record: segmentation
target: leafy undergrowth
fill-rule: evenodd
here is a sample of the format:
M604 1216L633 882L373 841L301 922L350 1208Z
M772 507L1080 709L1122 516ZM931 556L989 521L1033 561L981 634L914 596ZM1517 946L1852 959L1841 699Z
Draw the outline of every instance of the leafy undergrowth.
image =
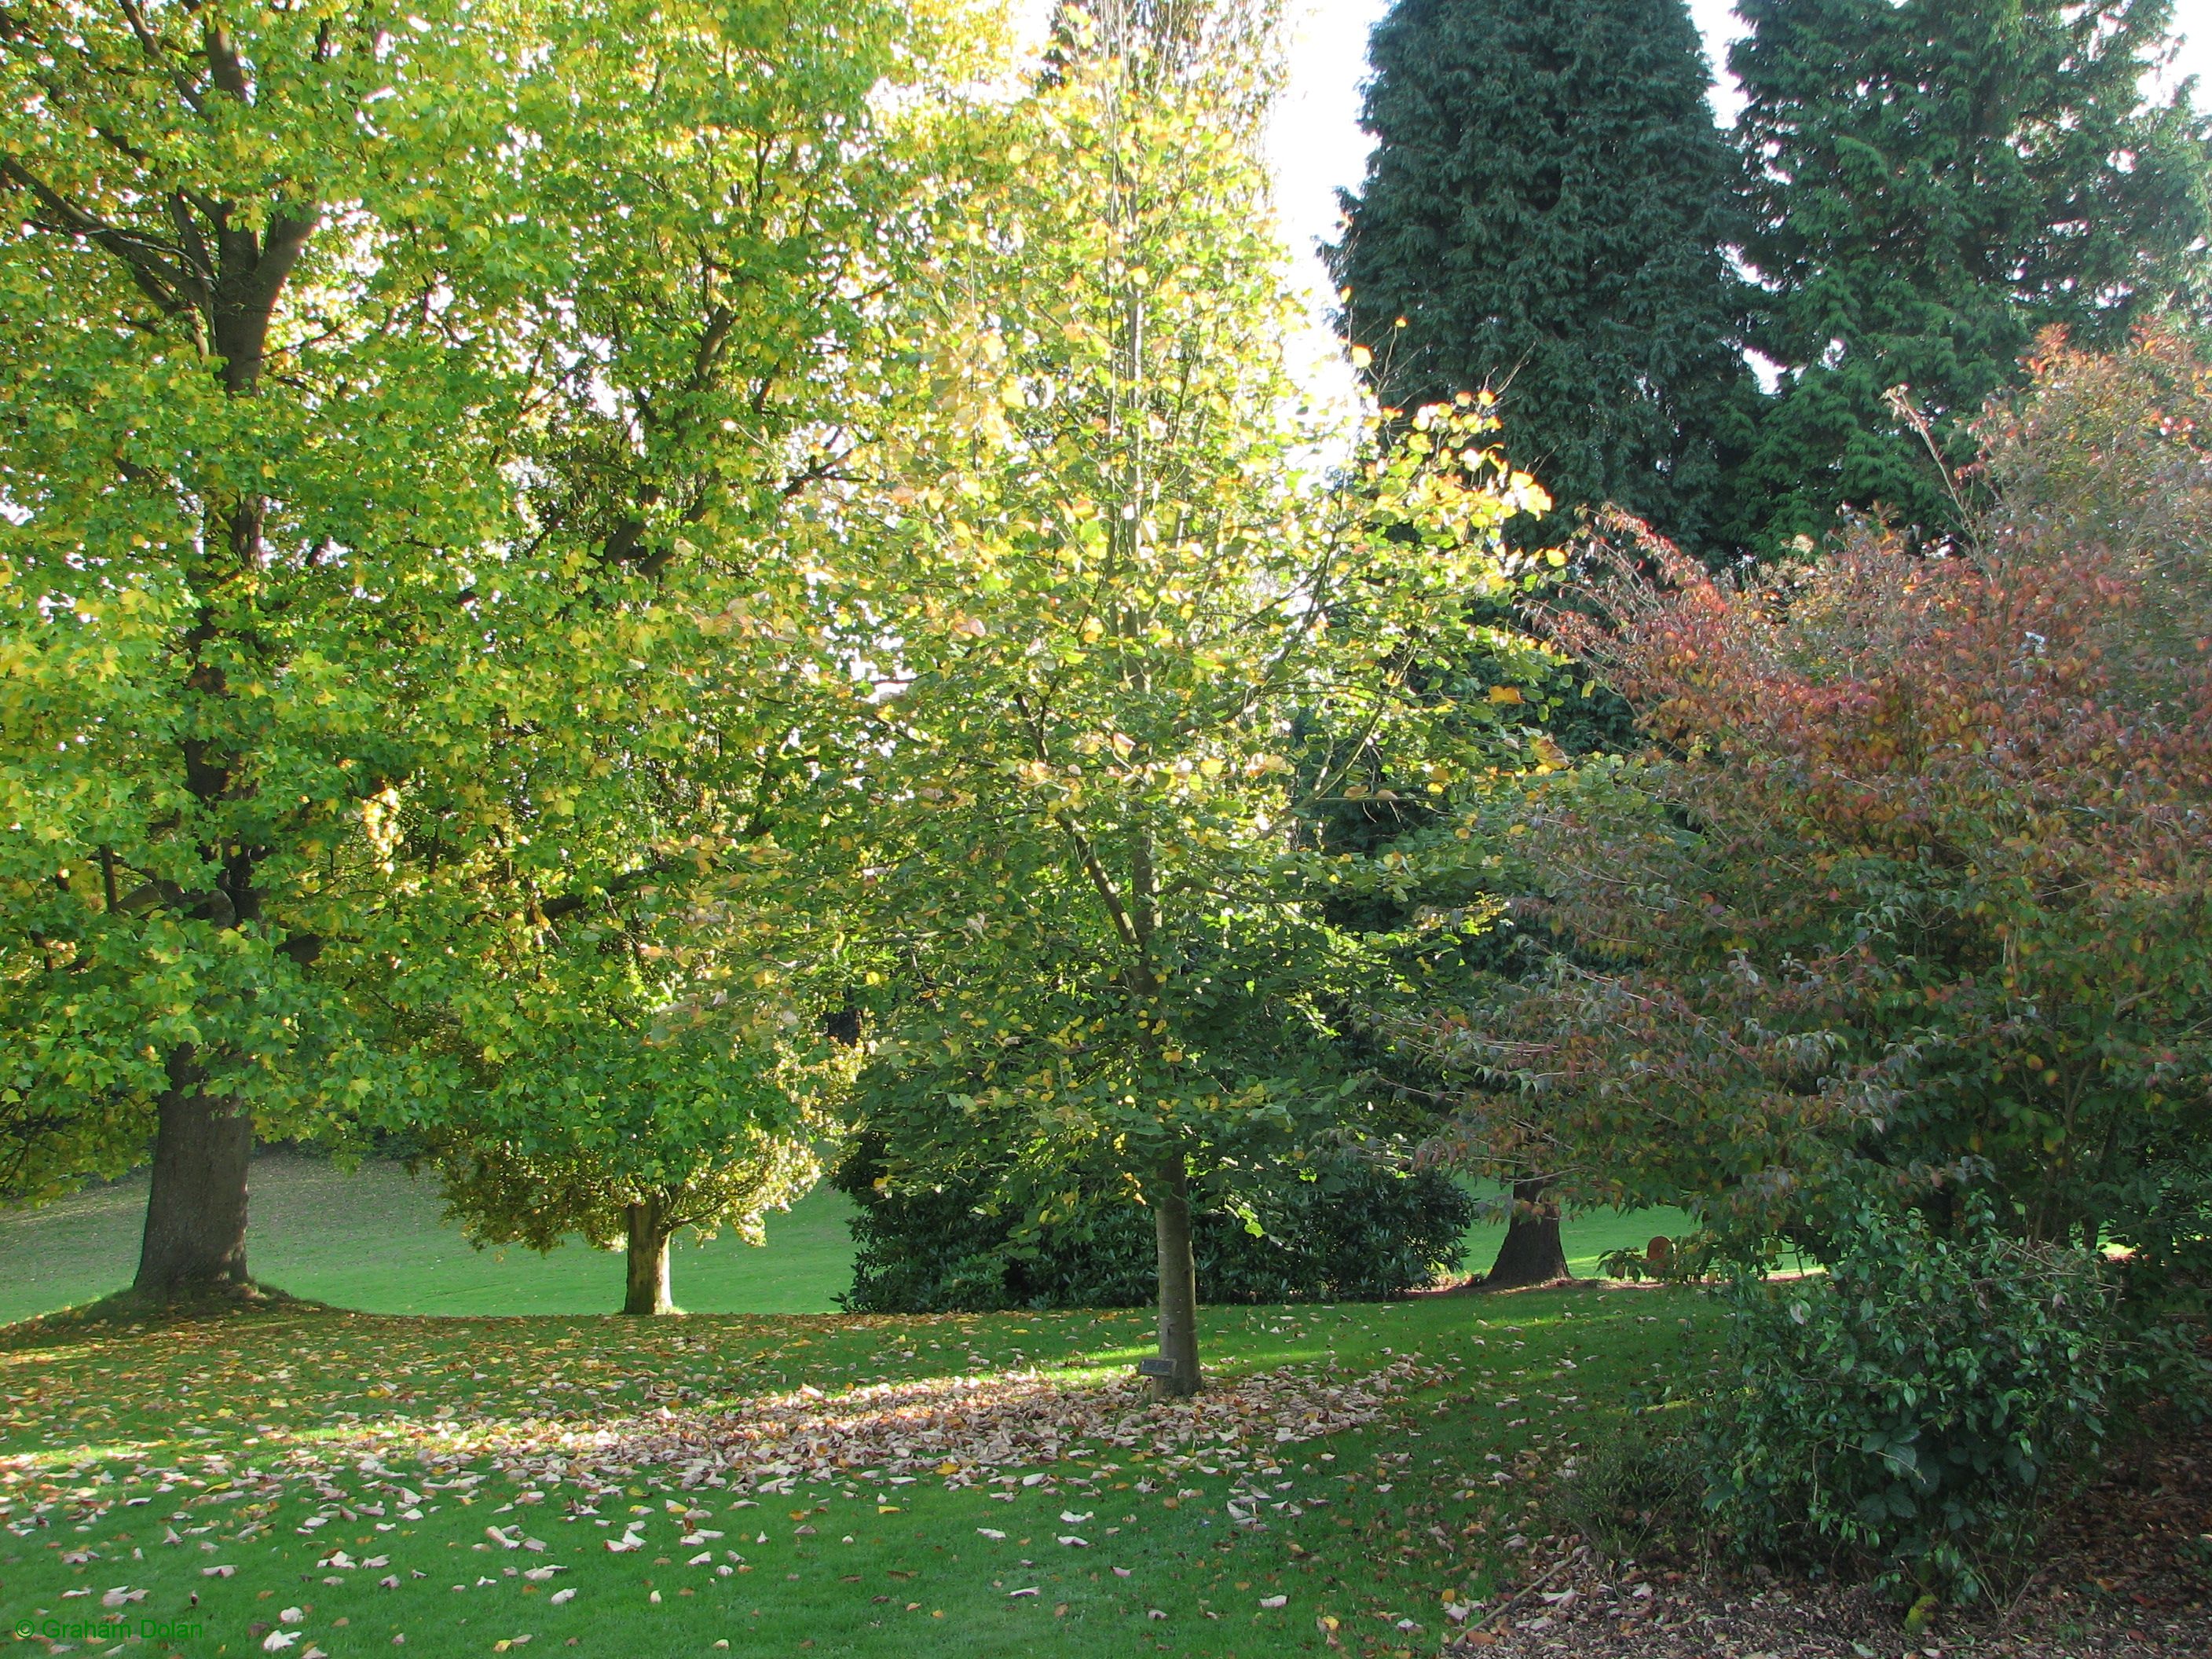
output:
M1204 1334L1215 1389L1193 1405L1155 1407L1128 1381L1150 1328L1137 1312L918 1317L698 1317L646 1326L615 1319L420 1319L285 1309L183 1324L20 1326L0 1335L0 1608L38 1640L99 1652L143 1633L142 1651L188 1655L545 1652L605 1656L799 1652L875 1655L1434 1653L1462 1612L1528 1575L1524 1527L1552 1471L1611 1430L1619 1413L1704 1370L1706 1304L1683 1293L1570 1291L1387 1305L1208 1310Z

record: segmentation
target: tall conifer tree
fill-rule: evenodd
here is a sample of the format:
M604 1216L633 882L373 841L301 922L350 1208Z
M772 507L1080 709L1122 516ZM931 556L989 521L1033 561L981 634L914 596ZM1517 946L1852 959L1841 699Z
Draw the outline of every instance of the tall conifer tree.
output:
M1377 140L1362 192L1346 199L1347 234L1331 254L1351 340L1373 355L1369 372L1387 404L1407 408L1486 385L1501 393L1506 449L1567 508L1615 501L1709 555L1733 542L1724 492L1732 462L1748 445L1757 394L1740 351L1741 289L1729 266L1730 160L1707 102L1710 72L1682 0L1401 0L1374 33L1364 124Z
M1989 396L2018 380L2020 358L2040 329L2063 325L2077 344L2111 344L2146 310L2202 295L2207 228L2207 130L2184 90L2155 102L2143 97L2144 72L2166 52L2172 0L1741 0L1749 33L1729 53L1748 101L1739 125L1753 215L1746 251L1765 288L1753 338L1785 372L1744 484L1766 520L1762 542L1773 550L1829 530L1838 507L1887 507L1902 521L1939 531L1954 515L1942 470L1885 400L1898 385L1935 416L1939 445L1968 458L1964 427Z

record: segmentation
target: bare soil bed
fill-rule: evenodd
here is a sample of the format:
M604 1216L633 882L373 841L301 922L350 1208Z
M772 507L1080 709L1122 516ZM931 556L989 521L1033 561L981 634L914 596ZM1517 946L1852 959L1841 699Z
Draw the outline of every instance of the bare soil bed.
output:
M2203 1659L2212 1655L2212 1425L2182 1428L2116 1453L2105 1474L2067 1504L2045 1538L2041 1564L2004 1607L1975 1613L1948 1613L1920 1633L1908 1633L1896 1601L1865 1588L1644 1565L1607 1564L1570 1539L1550 1540L1553 1577L1530 1579L1514 1601L1480 1610L1446 1651L1485 1654L1486 1659L1569 1653L1579 1659L1936 1659L1952 1653L2014 1659Z

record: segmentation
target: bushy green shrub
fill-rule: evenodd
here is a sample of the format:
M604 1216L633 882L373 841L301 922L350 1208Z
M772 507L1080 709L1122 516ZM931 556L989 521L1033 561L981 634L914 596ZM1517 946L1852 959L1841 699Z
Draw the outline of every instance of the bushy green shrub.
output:
M994 1206L981 1185L950 1183L936 1190L878 1190L879 1152L863 1141L837 1171L833 1182L856 1202L854 1284L842 1301L854 1312L986 1311L1014 1307L1120 1307L1146 1305L1154 1299L1156 1255L1151 1212L1128 1202L1091 1200L1042 1227L1027 1227L1018 1209ZM1260 1236L1231 1213L1202 1213L1194 1218L1194 1251L1200 1297L1210 1304L1389 1299L1456 1267L1462 1258L1462 1237L1474 1217L1474 1200L1449 1177L1432 1170L1408 1173L1347 1161L1270 1196Z
M1844 1557L1875 1568L1886 1582L1963 1601L1980 1597L2005 1562L2020 1559L2058 1473L2101 1437L2118 1379L2110 1285L2100 1260L2081 1250L2027 1243L2000 1232L1987 1200L1974 1196L1963 1204L1954 1228L1940 1231L1917 1211L1899 1216L1869 1202L1848 1215L1826 1276L1775 1281L1741 1277L1732 1285L1734 1388L1711 1414L1709 1504L1738 1542L1755 1552L1796 1558Z

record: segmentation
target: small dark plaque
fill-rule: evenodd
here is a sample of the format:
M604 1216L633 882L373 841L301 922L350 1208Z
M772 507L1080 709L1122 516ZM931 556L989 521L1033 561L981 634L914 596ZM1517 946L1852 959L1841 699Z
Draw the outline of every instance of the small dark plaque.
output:
M1176 1375L1175 1362L1162 1356L1140 1359L1137 1365L1138 1376L1148 1377L1171 1378Z

